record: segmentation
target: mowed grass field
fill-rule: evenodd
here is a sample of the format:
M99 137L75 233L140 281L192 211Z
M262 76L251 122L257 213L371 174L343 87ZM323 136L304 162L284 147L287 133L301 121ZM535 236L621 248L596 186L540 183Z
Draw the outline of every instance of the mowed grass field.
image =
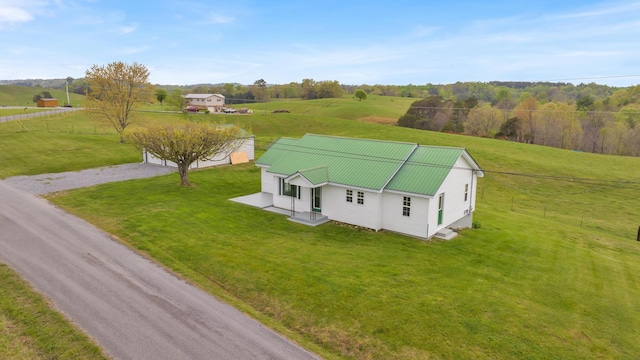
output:
M326 358L386 359L455 358L537 358L541 359L634 358L640 351L640 313L640 244L635 239L640 220L640 158L611 157L508 142L406 129L388 125L378 119L400 117L409 105L410 99L383 98L360 101L341 99L253 104L254 115L204 116L198 119L222 120L250 125L260 148L282 135L296 137L310 133L409 141L425 145L464 146L487 173L479 183L475 219L480 228L466 230L452 241L424 241L386 232L374 232L333 222L314 228L289 222L285 217L231 202L230 198L260 191L259 169L252 165L228 166L192 172L193 188L181 188L177 175L109 184L51 195L50 200L92 222L204 288ZM34 119L28 133L14 132L8 124L0 124L0 161L10 165L0 171L0 177L133 161L140 156L130 145L119 145L116 133L78 113L58 119L47 131L44 120ZM69 149L52 166L45 156L32 155L12 149L20 144L56 154L56 147ZM176 115L145 114L138 121L139 126L156 121L184 121ZM290 114L271 114L274 108L287 108ZM376 109L383 100L390 106L384 111Z
M20 86L10 85L0 85L0 106L36 106L36 103L32 101L34 96L44 91L48 91L54 98L58 99L60 107L67 102L66 89L48 89L37 87ZM74 107L77 107L81 106L86 96L69 92L69 100ZM0 111L0 116L4 115Z

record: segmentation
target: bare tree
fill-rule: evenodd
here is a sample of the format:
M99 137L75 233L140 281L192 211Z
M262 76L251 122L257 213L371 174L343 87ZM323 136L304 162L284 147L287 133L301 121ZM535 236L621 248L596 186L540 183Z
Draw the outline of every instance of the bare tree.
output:
M85 77L89 86L89 90L87 94L88 108L93 112L107 119L114 127L120 136L121 143L125 143L124 131L130 123L132 112L141 105L150 100L153 90L152 85L148 82L149 72L145 66L134 62L130 65L122 62L114 62L104 66L93 65L91 69L87 70Z
M503 116L500 110L492 107L490 103L486 103L481 106L475 107L468 114L464 127L464 133L467 134L477 136L494 136L499 130Z
M532 97L533 96L527 94L524 98L514 109L514 114L521 122L523 124L525 136L527 136L530 142L533 143L535 142L537 126L536 125L536 118L534 114L538 108L536 98Z
M239 148L244 140L240 137L244 131L240 127L205 123L197 123L191 122L178 125L173 124L147 128L137 128L127 133L127 137L136 147L149 153L159 158L171 161L177 164L182 186L190 186L188 175L190 165L197 160L202 161L210 160L214 158L224 158Z

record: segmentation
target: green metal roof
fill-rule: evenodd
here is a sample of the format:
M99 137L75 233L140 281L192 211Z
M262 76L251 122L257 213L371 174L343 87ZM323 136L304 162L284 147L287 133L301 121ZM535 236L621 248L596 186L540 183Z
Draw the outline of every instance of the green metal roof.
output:
M428 195L434 195L437 191L453 166L465 150L458 148L450 148L419 146L413 153L404 165L387 185L386 189Z
M280 138L255 162L259 165L269 166L268 172L287 177L299 173L313 184L330 183L376 190L388 189L419 194L433 195L457 160L465 151L464 149L420 146L414 143L339 137L308 134L299 139Z
M328 168L329 167L325 166L315 168L302 170L298 171L299 174L304 177L310 182L315 185L329 182Z
M280 138L274 143L271 146L256 162L257 165L272 165L272 163L284 155L289 150L294 148L299 139L284 138Z

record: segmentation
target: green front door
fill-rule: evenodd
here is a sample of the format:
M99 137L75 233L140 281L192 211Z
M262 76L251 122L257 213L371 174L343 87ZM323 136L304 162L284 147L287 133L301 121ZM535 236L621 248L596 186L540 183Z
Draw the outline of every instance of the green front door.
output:
M312 199L312 210L315 212L321 212L321 195L322 193L321 188L313 188L311 189Z
M444 198L444 193L443 193L439 195L438 215L438 225L441 225L443 222L443 216Z

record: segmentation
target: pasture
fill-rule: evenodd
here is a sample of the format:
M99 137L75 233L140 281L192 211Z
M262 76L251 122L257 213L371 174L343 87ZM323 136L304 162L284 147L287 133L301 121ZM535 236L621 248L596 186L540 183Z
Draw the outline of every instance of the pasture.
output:
M250 164L195 171L189 176L195 187L181 188L176 174L154 178L109 184L50 195L49 200L92 222L202 287L326 358L388 359L425 358L553 358L574 359L597 358L631 358L640 352L636 339L640 331L640 243L634 241L640 220L637 204L640 197L640 159L575 152L518 143L414 130L389 125L389 119L397 119L411 103L410 99L380 97L359 102L349 98L251 104L254 115L198 115L198 120L235 122L250 126L259 148L282 136L298 137L310 133L409 141L422 144L465 147L487 173L479 182L475 221L478 228L466 230L452 241L423 241L387 232L374 232L333 222L313 228L290 222L285 217L238 204L227 199L260 191L259 169ZM129 144L119 145L116 133L78 112L47 122L42 119L29 120L29 132L18 132L9 124L0 124L0 162L7 165L0 170L0 177L68 170L137 161L139 155ZM143 113L135 126L161 121L185 121L176 114ZM271 114L272 109L287 108L291 113ZM27 144L32 151L14 149ZM56 156L55 166L48 157Z

